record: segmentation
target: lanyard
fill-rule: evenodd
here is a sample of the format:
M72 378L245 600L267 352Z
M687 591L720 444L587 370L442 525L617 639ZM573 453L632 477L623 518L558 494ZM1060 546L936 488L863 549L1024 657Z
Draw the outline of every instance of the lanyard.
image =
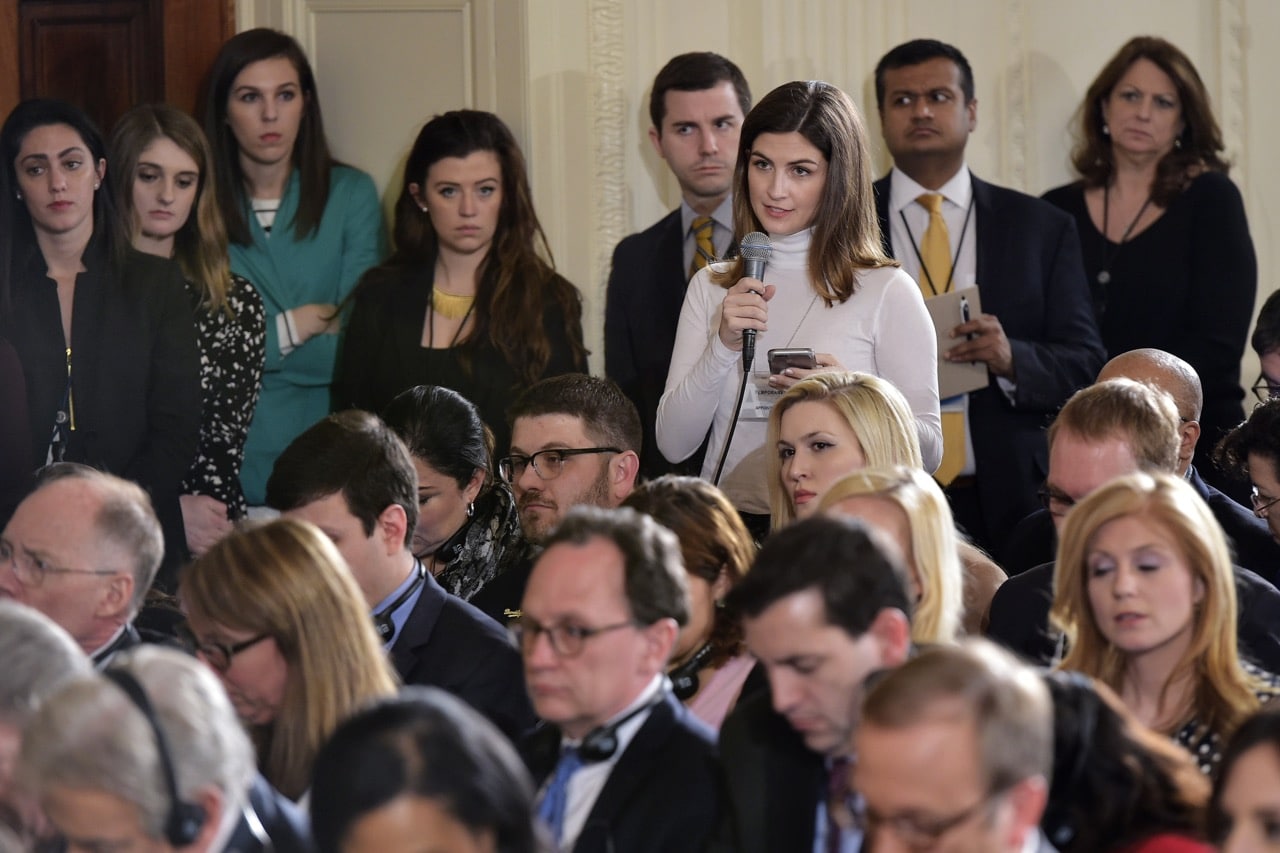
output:
M960 237L952 261L950 273L941 292L945 293L950 291L955 270L967 231L973 209L974 200L971 194L970 202L967 207ZM912 233L903 207L899 212L910 242L919 264L920 268L925 274L926 282L935 297L939 293L923 260L917 241Z

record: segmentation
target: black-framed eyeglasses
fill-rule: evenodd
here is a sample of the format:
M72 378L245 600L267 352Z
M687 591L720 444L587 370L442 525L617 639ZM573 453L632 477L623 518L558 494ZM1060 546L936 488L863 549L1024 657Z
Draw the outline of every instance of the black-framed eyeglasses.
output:
M230 668L235 656L268 638L270 634L262 633L241 642L231 644L202 640L194 633L189 624L184 622L178 625L176 631L179 640L185 648L193 654L201 654L211 667L220 673L226 673Z
M1280 497L1268 497L1261 494L1258 490L1256 486L1251 488L1250 498L1254 514L1259 518L1265 518L1269 510L1280 501Z
M862 819L868 838L874 839L881 827L888 827L907 848L923 853L932 849L945 835L971 819L990 806L1004 791L998 790L989 792L973 805L955 814L945 817L932 817L914 814L880 815L869 805L865 803Z
M614 447L591 447L587 448L557 448L541 450L531 455L514 454L501 458L498 462L498 471L505 482L513 484L521 477L531 463L535 472L542 480L553 480L561 474L566 459L573 456L589 454L610 453L621 453L621 449Z
M1259 374L1257 381L1251 386L1251 390L1255 396L1259 401L1264 403L1273 398L1280 397L1280 385L1274 384L1263 374Z
M1077 501L1062 491L1046 484L1036 493L1041 505L1056 517L1061 517L1074 507Z
M15 577L22 586L31 589L41 588L49 574L74 574L108 576L119 574L117 570L99 569L86 569L56 566L37 553L24 548L20 551L8 539L0 539L0 565L7 564L12 567Z
M572 624L566 624L550 626L544 625L526 616L522 616L509 625L509 630L517 646L526 654L536 645L538 637L545 634L557 656L564 658L573 657L581 653L586 642L592 638L608 632L636 626L635 622L631 620L603 626L591 627Z

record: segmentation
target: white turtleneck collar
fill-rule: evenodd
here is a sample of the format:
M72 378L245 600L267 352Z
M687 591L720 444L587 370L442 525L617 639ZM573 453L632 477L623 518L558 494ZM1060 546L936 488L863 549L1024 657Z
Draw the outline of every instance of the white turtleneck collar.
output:
M771 268L797 270L805 270L808 266L809 250L813 231L811 227L791 235L781 236L770 234L772 249L766 269Z

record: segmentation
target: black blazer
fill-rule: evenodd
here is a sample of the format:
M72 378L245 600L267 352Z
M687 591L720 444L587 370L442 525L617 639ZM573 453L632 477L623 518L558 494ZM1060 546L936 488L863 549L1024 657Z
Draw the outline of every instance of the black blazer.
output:
M678 208L645 231L625 237L615 248L607 287L605 325L605 372L637 406L643 429L640 473L647 478L667 473L699 474L703 455L701 451L680 463L669 463L657 448L655 433L656 412L665 384L689 277L683 263L682 211Z
M1036 493L1047 471L1046 422L1075 390L1092 383L1105 358L1092 308L1075 224L1071 217L1046 202L1016 191L992 185L972 176L976 224L976 276L983 312L997 316L1010 343L1017 379L1014 406L992 376L987 387L969 394L970 436L979 473L977 488L991 544L999 549L1015 524L1037 507ZM893 255L889 224L890 176L875 183L877 209L886 250Z
M720 817L721 797L714 733L668 692L655 707L614 766L573 848L573 853L702 853ZM544 726L526 740L523 753L536 784L542 786L554 770L562 737L556 726Z
M525 688L521 658L504 629L470 604L448 593L428 574L422 591L402 630L396 635L391 648L392 662L404 683L439 687L461 698L485 715L513 740L517 740L534 725L534 715Z
M822 757L807 748L799 734L772 707L768 689L739 702L723 723L720 732L720 749L727 803L712 851L719 853L773 853L777 851L810 851L813 847L817 807L826 794L827 776Z
M266 834L269 843L265 844L243 814L222 853L308 853L314 849L307 821L296 805L274 790L261 775L256 775L248 793L249 804Z

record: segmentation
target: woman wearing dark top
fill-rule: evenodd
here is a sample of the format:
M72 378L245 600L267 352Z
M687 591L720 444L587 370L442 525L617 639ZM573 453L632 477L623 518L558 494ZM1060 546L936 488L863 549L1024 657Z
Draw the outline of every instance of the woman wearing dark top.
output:
M1222 158L1223 143L1204 85L1190 60L1175 46L1156 37L1136 37L1121 48L1091 85L1080 109L1079 139L1071 160L1082 180L1047 192L1044 198L1076 217L1102 335L1109 357L1140 347L1155 347L1181 356L1197 370L1204 387L1202 453L1208 453L1223 432L1243 419L1239 370L1255 300L1257 265L1240 192L1227 177L1228 165Z
M226 231L216 200L211 151L200 127L188 114L168 105L142 105L131 110L118 121L111 140L111 182L130 241L141 252L175 259L182 269L193 309L201 357L200 372L203 400L200 438L196 458L184 479L181 503L187 546L197 556L232 529L232 523L245 515L247 508L239 477L247 432L259 394L265 354L265 320L262 300L249 281L230 272Z
M113 229L113 206L105 177L105 144L83 112L58 100L29 100L17 105L0 131L0 337L8 338L23 366L30 428L29 470L60 460L81 462L133 480L147 489L166 530L166 566L174 566L185 550L177 500L182 479L194 456L200 424L198 361L191 311L178 267L173 262L133 251Z
M531 200L523 157L509 129L492 113L464 110L439 115L424 126L411 151L405 169L405 184L396 205L394 229L396 252L387 263L367 272L357 289L336 380L337 406L379 411L400 392L421 383L453 388L476 405L502 451L510 443L504 410L519 389L551 375L586 371L586 352L582 343L580 293L556 272Z

